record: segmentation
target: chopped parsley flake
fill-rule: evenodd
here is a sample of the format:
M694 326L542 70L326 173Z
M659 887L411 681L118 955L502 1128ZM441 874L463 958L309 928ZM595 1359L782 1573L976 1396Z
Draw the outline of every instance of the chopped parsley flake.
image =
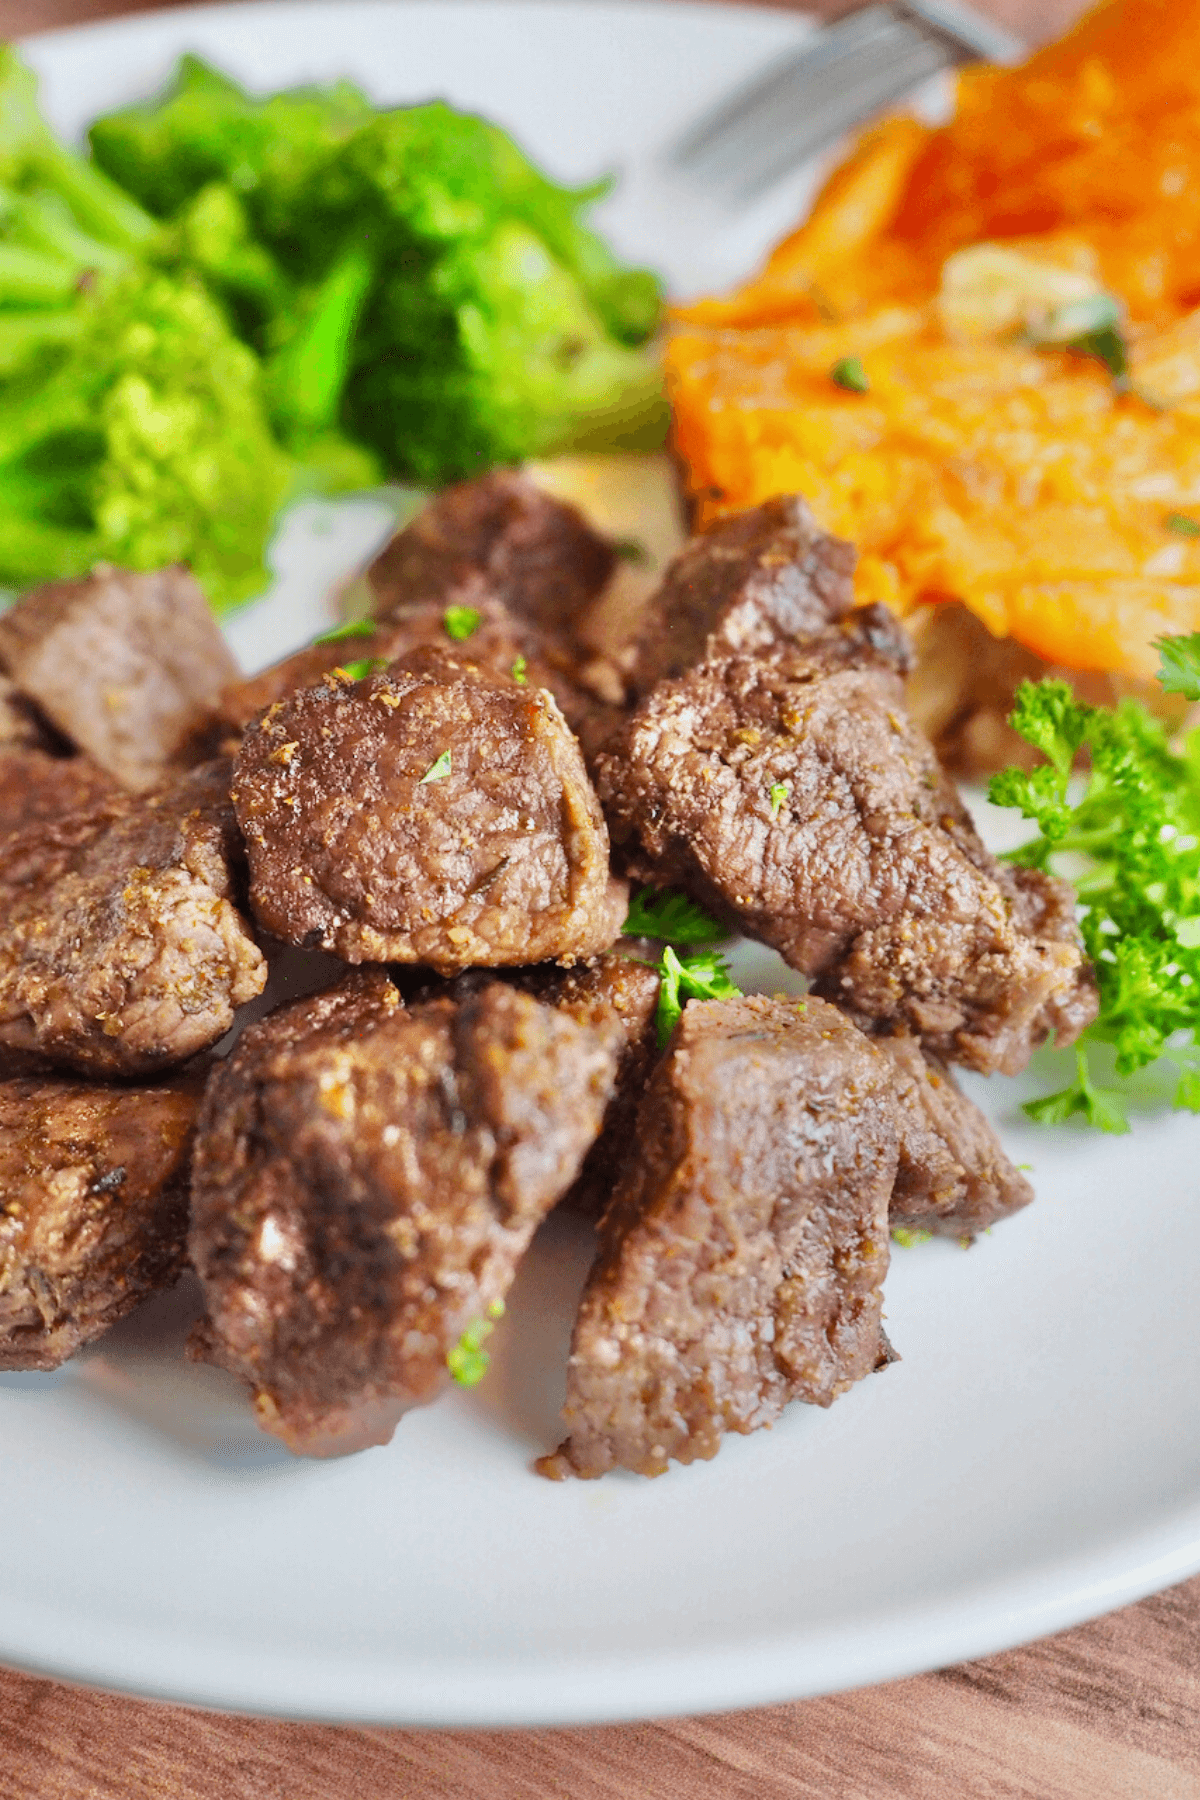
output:
M921 1230L899 1226L891 1228L891 1240L903 1248L910 1248L925 1242L932 1241L933 1233L927 1230Z
M771 815L773 819L777 817L791 790L791 785L789 781L773 784L770 790L770 799Z
M1163 521L1165 528L1181 536L1191 538L1200 537L1200 522L1186 514L1178 512L1171 512L1166 515Z
M520 685L525 685L527 681L527 659L522 655L518 655L512 665L511 674L513 679Z
M481 614L477 609L467 606L453 605L446 608L443 617L444 628L449 637L456 641L465 641L476 631L481 621Z
M452 771L452 762L451 749L444 750L420 779L417 785L422 785L439 781L448 778Z
M637 538L630 537L613 541L612 548L618 558L634 565L646 565L650 560L649 552L644 544Z
M1128 373L1128 347L1121 328L1123 316L1120 304L1111 294L1101 293L1066 304L1055 311L1027 340L1042 348L1068 349L1101 361L1117 383L1124 383Z
M488 1309L488 1318L475 1319L467 1326L457 1344L450 1349L446 1356L446 1366L456 1383L467 1388L474 1387L482 1380L490 1365L490 1356L482 1346L494 1329L492 1320L504 1314L503 1301L493 1303Z
M1076 1045L1075 1077L1067 1087L1026 1104L1028 1116L1048 1125L1079 1118L1109 1133L1128 1130L1123 1082L1154 1063L1174 1078L1174 1106L1200 1112L1200 728L1187 734L1180 749L1173 748L1166 728L1135 700L1126 699L1115 709L1082 704L1066 682L1049 680L1020 686L1011 722L1021 735L1045 755L1047 762L1029 772L1009 768L993 778L988 794L995 804L1017 807L1039 832L1009 859L1073 878L1079 901L1079 927L1099 988L1099 1015ZM1159 640L1167 690L1200 697L1200 635ZM1086 749L1090 767L1076 772L1076 760Z
M669 890L657 891L646 886L633 897L622 931L625 936L650 938L675 944L716 942L729 935L725 929L684 894Z
M683 1006L688 999L723 999L741 997L741 991L733 982L723 958L715 951L695 951L680 958L668 943L659 966L660 990L656 1021L659 1049L666 1046L682 1014Z
M345 623L329 630L312 640L315 646L330 644L352 639L368 637L374 634L376 627L376 621L369 619L357 619Z
M837 360L830 372L830 379L839 387L848 391L864 394L869 391L869 382L861 357L849 356Z
M356 682L387 667L387 659L379 658L363 658L341 666L340 673L351 681Z

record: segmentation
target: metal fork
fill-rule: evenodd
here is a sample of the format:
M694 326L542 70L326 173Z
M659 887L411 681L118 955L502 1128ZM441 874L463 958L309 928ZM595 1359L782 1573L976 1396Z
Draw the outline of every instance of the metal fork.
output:
M753 200L804 161L832 145L851 128L943 70L966 61L1015 62L1025 53L1017 38L955 0L890 0L885 4L871 4L817 30L801 49L777 60L690 127L664 154L669 172L732 206Z

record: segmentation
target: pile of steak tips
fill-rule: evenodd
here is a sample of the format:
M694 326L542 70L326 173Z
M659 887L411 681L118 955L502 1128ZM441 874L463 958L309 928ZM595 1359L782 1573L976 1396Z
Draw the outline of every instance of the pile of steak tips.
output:
M646 608L636 640L600 656L585 626L613 570L613 551L578 515L512 473L449 489L395 539L368 573L375 614L242 681L188 575L105 573L31 594L0 621L0 1368L52 1368L191 1262L207 1301L191 1350L246 1380L261 1424L303 1455L332 1455L388 1441L401 1415L483 1367L479 1347L539 1223L560 1204L598 1220L598 1253L580 1304L567 1374L566 1441L538 1466L553 1477L662 1469L716 1453L723 1433L767 1426L793 1398L824 1406L894 1357L881 1324L892 1225L968 1238L1033 1198L948 1065L1015 1072L1049 1036L1068 1043L1095 1014L1095 995L1063 884L995 862L903 704L909 646L887 612L852 608L852 551L818 530L801 499L784 498L719 525L684 548ZM674 998L670 944L624 938L631 882L677 891L720 923L773 946L812 983L808 998ZM321 952L347 966L333 984L264 1012L268 967L287 951ZM643 932L689 907L635 908Z

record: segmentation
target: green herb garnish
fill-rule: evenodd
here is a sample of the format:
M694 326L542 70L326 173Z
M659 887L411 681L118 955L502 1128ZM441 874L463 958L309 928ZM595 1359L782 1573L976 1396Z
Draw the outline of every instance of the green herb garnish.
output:
M377 628L375 620L365 618L350 621L333 628L312 640L315 647L373 635Z
M1135 700L1125 700L1114 710L1083 705L1065 682L1049 680L1020 686L1011 722L1049 760L1029 773L1009 768L992 779L988 794L995 804L1016 807L1038 826L1038 836L1011 854L1011 860L1073 878L1080 904L1079 928L1099 986L1100 1015L1078 1040L1075 1079L1063 1090L1028 1103L1026 1113L1045 1124L1080 1117L1110 1133L1128 1129L1121 1081L1162 1060L1176 1075L1174 1106L1200 1111L1200 730L1189 733L1180 754L1172 750L1165 727ZM1165 674L1174 692L1200 691L1200 634L1160 641ZM1103 1045L1119 1083L1099 1077L1096 1053ZM1091 766L1076 773L1076 758L1086 748Z
M1160 666L1157 677L1165 692L1180 694L1190 701L1200 700L1200 631L1186 636L1168 637L1157 640L1154 646L1160 653Z
M1123 315L1120 303L1110 294L1100 293L1067 304L1059 308L1037 328L1026 334L1027 340L1038 347L1067 349L1100 360L1117 382L1124 382L1128 372L1128 348L1122 329Z
M837 360L830 372L830 378L837 386L848 391L864 394L869 391L869 382L861 357L849 356Z
M357 682L374 673L381 671L387 667L387 660L382 658L362 658L340 666L339 672L353 682Z
M1181 536L1191 538L1200 537L1200 522L1186 514L1178 512L1171 512L1166 515L1163 521L1165 528Z
M728 931L684 894L671 890L656 891L646 886L633 897L622 931L624 936L649 938L674 944L713 943L728 936Z
M482 1380L490 1365L490 1356L482 1346L494 1329L492 1321L502 1316L505 1310L503 1301L494 1301L487 1309L487 1317L474 1320L467 1326L458 1342L446 1355L446 1365L455 1382L464 1387L474 1387Z
M791 790L791 782L786 781L772 785L770 789L770 799L771 815L773 819L777 817Z
M522 655L518 655L512 664L511 673L512 679L520 685L525 685L527 681L527 659Z
M932 1241L933 1233L929 1231L897 1226L891 1229L891 1240L903 1248L912 1248L919 1244Z
M647 547L637 538L630 537L614 540L612 544L613 551L619 559L634 565L646 565L651 559Z
M443 780L450 776L452 769L452 762L451 749L443 751L420 779L417 785L423 785Z
M741 991L733 982L722 956L714 951L690 952L681 959L668 944L659 965L660 990L656 1020L659 1049L665 1048L681 1016L684 1003L689 999L723 999L741 997Z
M481 621L481 614L477 609L465 606L455 605L446 608L443 618L445 631L454 641L465 641L475 632Z

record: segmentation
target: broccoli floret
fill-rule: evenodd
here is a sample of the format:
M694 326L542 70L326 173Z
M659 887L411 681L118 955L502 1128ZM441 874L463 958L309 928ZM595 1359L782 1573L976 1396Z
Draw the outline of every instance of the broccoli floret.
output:
M374 115L368 99L347 81L324 88L302 88L261 100L250 97L238 84L191 55L182 58L167 92L157 100L108 114L95 122L88 134L95 163L160 219L171 217L210 182L224 182L245 198L257 225L270 240L303 233L303 219L294 206L295 196L312 171L348 133Z
M81 297L79 332L60 365L43 384L9 396L0 418L0 583L16 585L77 572L99 559L142 570L186 560L216 608L232 606L263 590L269 579L263 556L277 511L296 480L296 469L269 431L260 364L233 336L216 305L199 284L140 268Z
M352 240L366 250L377 272L355 343L344 414L348 429L375 447L388 465L406 478L436 484L547 452L586 437L630 442L648 425L660 435L665 417L657 357L628 341L645 334L659 314L658 284L644 272L623 273L577 216L597 191L556 189L496 126L438 103L384 114L356 133L314 177L305 200L309 256ZM615 334L608 319L624 295L624 324Z

